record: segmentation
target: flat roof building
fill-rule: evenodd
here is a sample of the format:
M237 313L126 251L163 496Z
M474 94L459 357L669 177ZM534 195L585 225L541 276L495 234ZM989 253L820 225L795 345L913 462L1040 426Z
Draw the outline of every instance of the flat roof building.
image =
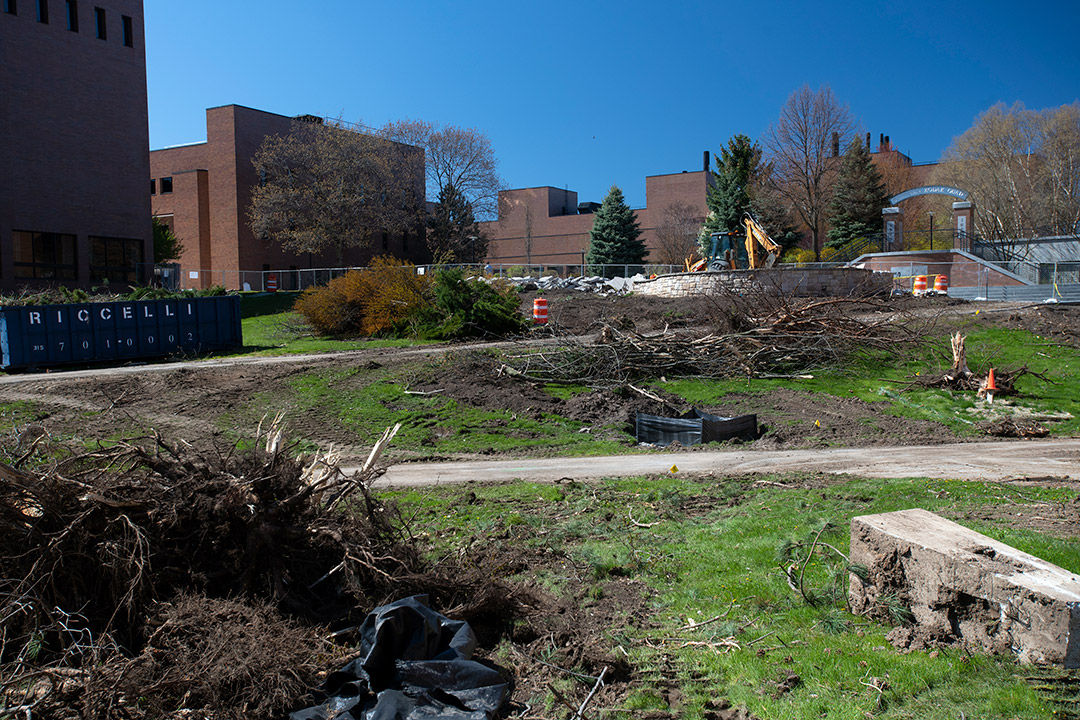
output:
M152 231L146 181L149 172L147 100L142 0L4 0L0 14L0 288L55 285L89 287L106 283L122 286L148 280L153 258Z
M277 289L288 290L327 280L321 275L302 273L304 269L331 268L339 264L333 252L297 254L283 249L280 245L254 234L248 216L253 190L261 180L252 160L268 135L288 136L295 121L320 121L310 116L294 118L237 105L229 105L206 109L206 142L154 150L150 154L149 182L153 216L171 228L185 247L180 262L180 287L203 288L221 284L229 289L266 289L271 272ZM372 242L345 250L344 264L348 266L364 266L373 256L385 254L421 262L427 258L423 226L409 232L387 233L378 231L368 234ZM407 166L417 168L417 193L423 197L423 161ZM402 146L422 155L423 149Z
M598 202L579 203L577 192L553 187L538 187L500 191L499 196L499 219L480 223L481 230L489 239L488 263L504 265L574 265L584 263ZM669 208L680 206L689 213L695 224L695 235L708 213L706 199L712 175L705 159L706 170L650 176L646 177L646 207L635 210L645 244L650 252L649 261L655 262L659 241L658 232Z

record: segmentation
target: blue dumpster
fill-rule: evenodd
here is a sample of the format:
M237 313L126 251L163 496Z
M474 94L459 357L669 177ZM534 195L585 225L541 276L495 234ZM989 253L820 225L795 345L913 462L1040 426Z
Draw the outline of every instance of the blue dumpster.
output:
M15 369L81 363L112 362L164 356L178 353L189 354L233 348L242 345L240 296L229 296L36 306L0 307L0 369Z

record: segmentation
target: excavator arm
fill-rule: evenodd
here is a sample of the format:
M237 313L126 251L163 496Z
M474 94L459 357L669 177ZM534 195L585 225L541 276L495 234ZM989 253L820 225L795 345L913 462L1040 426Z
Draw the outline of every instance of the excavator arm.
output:
M744 218L743 222L746 229L746 237L745 244L749 261L749 266L753 269L772 266L782 251L782 247L771 239L769 235L754 218L747 214ZM763 248L769 254L765 256L759 248Z

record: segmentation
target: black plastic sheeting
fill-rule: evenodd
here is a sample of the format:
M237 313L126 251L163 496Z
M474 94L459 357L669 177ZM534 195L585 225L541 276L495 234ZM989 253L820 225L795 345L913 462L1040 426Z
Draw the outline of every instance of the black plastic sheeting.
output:
M665 446L677 441L684 446L738 438L748 440L756 439L758 434L756 415L752 414L733 417L721 417L702 412L695 407L678 418L668 418L642 413L636 414L636 438L638 442Z
M324 687L326 700L322 705L291 713L291 720L492 720L507 695L507 684L496 671L470 659L477 643L469 623L451 620L427 607L427 596L421 595L403 599L375 609L359 628L361 656L327 678Z

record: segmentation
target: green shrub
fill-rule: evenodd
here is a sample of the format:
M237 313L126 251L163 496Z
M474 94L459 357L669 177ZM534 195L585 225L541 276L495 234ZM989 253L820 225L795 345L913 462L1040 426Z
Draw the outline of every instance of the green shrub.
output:
M520 332L526 325L526 320L519 310L519 299L513 287L506 283L467 279L462 269L443 269L432 275L418 275L414 267L393 258L376 258L368 269L350 272L324 286L307 290L297 300L295 308L318 332L329 335L416 336L431 339L450 339Z
M449 339L487 335L502 335L521 331L527 324L519 309L519 299L513 287L501 282L489 283L483 280L468 279L462 269L448 269L439 270L435 275L434 292L434 306L427 309L418 316L417 331L426 338Z

